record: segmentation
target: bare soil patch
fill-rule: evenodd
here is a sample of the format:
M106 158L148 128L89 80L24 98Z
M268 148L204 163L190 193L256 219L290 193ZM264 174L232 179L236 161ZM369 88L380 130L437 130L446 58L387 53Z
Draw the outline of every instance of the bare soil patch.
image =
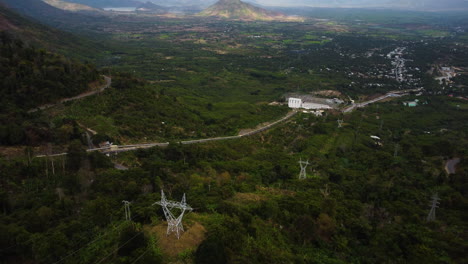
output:
M188 250L189 251L196 250L198 247L204 240L206 236L206 231L205 227L198 222L194 222L191 226L184 226L185 231L181 235L179 240L174 233L167 235L166 236L167 224L165 221L160 224L153 227L149 230L150 233L155 235L158 240L158 244L162 250L164 254L170 257L177 257L181 253Z

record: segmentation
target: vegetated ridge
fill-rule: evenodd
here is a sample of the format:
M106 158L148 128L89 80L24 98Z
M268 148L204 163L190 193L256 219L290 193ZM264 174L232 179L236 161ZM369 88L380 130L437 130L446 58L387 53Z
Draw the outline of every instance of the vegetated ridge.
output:
M38 20L43 23L50 25L57 28L69 28L71 25L76 26L82 25L88 22L95 22L97 18L102 18L105 16L100 15L99 12L90 12L90 10L78 10L77 6L75 10L68 10L62 9L65 3L63 1L57 1L53 0L48 2L53 2L58 5L62 2L60 9L41 0L23 0L19 1L15 0L0 0L0 4L4 4L8 8L22 15ZM83 5L79 8L85 8Z
M239 0L221 0L198 14L201 16L205 16L208 17L212 16L230 19L253 20L286 20L291 19L284 14L277 12L271 11L245 3Z
M0 34L0 44L1 58L0 71L1 86L0 93L2 106L13 104L18 108L28 109L38 105L48 103L61 98L74 96L87 90L89 84L99 79L99 75L97 70L93 65L80 63L69 59L63 56L30 46L19 39L16 39L11 35L2 31ZM4 111L3 106L0 111Z
M2 4L2 0L0 0L0 31L5 31L17 38L21 40L37 47L41 47L54 52L69 55L75 58L83 58L90 59L94 54L98 52L98 45L86 39L77 36L39 23L21 15L10 9ZM64 12L66 11L58 10Z
M97 8L112 7L136 7L141 4L141 1L131 0L68 0L68 2L77 3Z
M52 6L63 10L72 11L82 11L99 12L100 10L86 5L74 3L69 2L60 0L42 0L46 3Z

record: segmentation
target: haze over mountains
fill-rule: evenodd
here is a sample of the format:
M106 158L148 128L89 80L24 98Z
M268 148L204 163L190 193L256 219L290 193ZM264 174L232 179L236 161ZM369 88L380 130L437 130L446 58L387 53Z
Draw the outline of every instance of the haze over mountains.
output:
M267 6L299 7L297 6L318 7L347 8L394 8L399 9L422 10L436 11L441 10L453 10L468 9L468 0L446 0L442 1L432 0L351 0L297 0L293 1L287 0L246 0L246 2ZM70 2L79 3L95 7L120 6L138 6L140 2L146 2L146 0L70 0ZM170 6L195 6L206 7L215 3L215 0L149 0L157 5Z
M357 0L298 0L294 1L284 0L258 0L258 3L263 5L278 6L299 6L322 7L345 8L394 8L403 9L426 10L439 10L468 9L468 1L464 0L445 0L443 1L431 0Z

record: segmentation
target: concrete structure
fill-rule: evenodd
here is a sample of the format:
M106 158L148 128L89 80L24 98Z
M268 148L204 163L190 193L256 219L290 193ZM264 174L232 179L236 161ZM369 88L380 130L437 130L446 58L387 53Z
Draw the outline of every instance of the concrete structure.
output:
M331 109L331 107L329 105L321 104L314 103L304 102L301 107L302 108L309 110L314 109Z
M307 101L300 98L293 97L289 97L288 100L288 107L295 109L301 108L304 109L309 110L328 109L332 109L332 107L328 104L338 104L336 103L338 102L333 99L314 99L317 101L313 101L312 99Z

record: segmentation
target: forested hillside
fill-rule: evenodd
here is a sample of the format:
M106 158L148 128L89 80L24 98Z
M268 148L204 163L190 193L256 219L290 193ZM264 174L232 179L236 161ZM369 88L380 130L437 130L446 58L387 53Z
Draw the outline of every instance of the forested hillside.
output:
M39 49L15 38L7 32L0 32L0 144L16 144L36 142L45 132L41 121L34 120L25 113L29 110L47 103L55 103L60 99L77 95L90 89L90 84L99 85L103 83L97 69L93 65L80 63L57 54L48 52L43 49Z
M1 20L0 31L7 32L14 37L37 47L40 47L57 53L64 54L73 58L90 60L96 58L102 50L102 46L101 44L79 36L63 31L44 25L33 19L19 14L11 10L2 4L2 1L0 0L0 22Z
M0 203L3 213L0 217L1 257L8 263L97 263L170 263L183 260L202 264L211 263L464 263L466 259L467 165L465 159L459 166L456 174L448 175L443 171L442 157L465 156L468 143L465 138L467 110L458 110L454 104L460 104L466 109L467 103L433 96L426 105L417 109L405 108L400 101L372 107L344 116L343 128L336 127L336 115L319 119L303 113L286 125L254 137L233 141L195 145L172 144L168 147L127 153L117 160L132 169L124 171L113 169L111 160L100 153L85 154L79 141L71 144L66 157L28 160L28 152L14 163L4 161L0 162L1 184ZM160 189L164 189L170 199L178 200L186 192L188 204L197 209L184 218L185 236L198 235L196 242L179 242L173 235L166 237L163 211L153 203L160 199ZM437 192L441 199L435 221L426 222L431 196ZM306 180L298 180L299 167L297 163L300 158L311 163ZM131 201L133 223L124 220L122 200ZM379 145L369 135L379 135L381 140ZM383 126L377 116L386 122ZM455 114L463 118L450 118ZM440 130L450 126L450 131Z
M1 88L0 95L2 108L0 111L4 113L7 107L13 105L18 108L26 110L42 104L53 102L61 98L73 96L85 91L89 89L89 84L99 79L99 75L97 70L93 65L77 63L60 55L48 52L43 49L38 49L25 43L19 39L15 39L10 35L3 32L0 36L0 61L1 59L0 70Z
M106 23L99 19L78 21L80 17L48 12L37 0L2 0L26 9L33 2L29 11L49 22L54 20L84 32L100 44L41 25L0 6L0 89L0 264L170 264L259 263L329 264L368 263L453 264L468 263L468 99L466 94L468 69L468 26L451 17L441 21L432 16L405 14L381 16L370 11L352 13L345 19L313 19L303 22L246 22L183 16L163 17L146 14L113 14ZM186 211L181 223L184 228L179 237L168 231L167 211L162 212L163 189L168 200L186 202L193 210ZM297 95L309 107L319 106L322 110L288 108L287 99ZM97 91L65 102L60 99L77 95L89 89ZM175 218L180 215L172 202L169 206ZM37 109L43 103L52 103L52 107ZM442 72L448 76L439 83ZM102 87L102 74L108 85ZM96 69L89 60L103 67Z
M6 5L7 7L12 9L21 14L35 19L46 23L53 26L60 27L66 27L67 24L73 23L75 24L80 23L84 23L88 21L93 20L98 17L95 13L89 11L81 13L66 11L55 7L41 0L23 0L19 1L13 0L0 0L0 4Z

